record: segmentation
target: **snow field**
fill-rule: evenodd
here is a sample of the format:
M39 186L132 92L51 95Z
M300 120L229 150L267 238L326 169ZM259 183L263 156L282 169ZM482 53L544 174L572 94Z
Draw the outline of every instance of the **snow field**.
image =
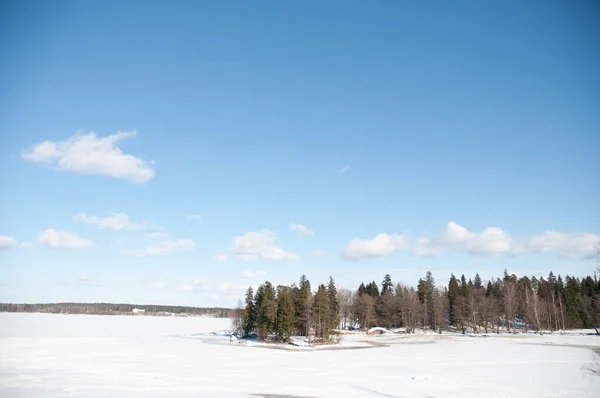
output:
M0 313L0 397L197 397L250 397L254 394L276 394L307 397L395 397L399 398L426 397L600 397L600 378L593 379L581 369L593 359L590 347L600 347L600 338L575 334L534 336L505 335L484 337L450 335L386 336L344 335L341 346L349 348L360 346L372 348L333 350L277 350L226 344L210 344L200 339L184 337L229 328L230 323L227 319L132 316L109 316ZM222 343L228 338L213 337Z

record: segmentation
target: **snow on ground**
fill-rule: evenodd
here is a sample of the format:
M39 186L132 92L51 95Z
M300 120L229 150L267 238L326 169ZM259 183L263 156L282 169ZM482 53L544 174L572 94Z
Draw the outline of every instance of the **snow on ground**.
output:
M600 347L600 338L573 333L566 335L506 335L472 336L423 334L418 336L396 335L369 336L357 334L344 336L340 346L347 349L325 350L278 350L241 346L223 337L208 337L205 333L229 328L229 320L193 317L103 316L0 313L0 397L88 397L97 398L120 397L270 397L394 397L398 398L475 397L596 397L600 395L600 378L593 379L581 369L593 358L590 348Z

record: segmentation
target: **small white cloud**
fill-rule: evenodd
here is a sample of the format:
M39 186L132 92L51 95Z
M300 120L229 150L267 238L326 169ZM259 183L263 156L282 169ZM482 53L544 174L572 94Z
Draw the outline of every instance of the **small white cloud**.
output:
M413 252L416 256L423 257L433 257L439 254L441 250L440 247L436 246L432 243L431 239L426 237L421 237L416 239L415 243L413 245Z
M162 232L154 232L152 233L145 233L144 235L144 239L151 240L163 239L167 237L167 234Z
M157 255L166 255L182 251L190 250L194 248L195 244L192 240L188 239L180 239L178 240L168 240L158 241L148 246L142 250L125 250L124 253L140 257L152 256Z
M57 170L84 174L105 175L115 178L127 179L135 183L145 183L154 177L154 170L149 167L154 162L148 162L132 155L123 153L117 145L119 141L136 135L136 131L129 132L118 132L107 137L97 137L93 131L86 134L77 134L64 141L45 141L34 146L30 152L23 153L23 158L28 161L56 166Z
M300 236L315 236L314 232L307 227L303 225L299 224L291 223L289 227L291 231L296 233Z
M77 234L66 231L60 231L50 228L39 233L38 242L50 248L81 249L91 248L94 245L92 241L78 236Z
M32 248L36 245L32 242L22 242L20 246L21 248L28 249Z
M253 271L245 270L240 277L242 279L252 279L266 276L267 274L267 272L262 270L257 271Z
M340 174L344 174L346 173L350 170L351 166L349 165L345 165L345 166L341 168L338 172Z
M316 257L323 255L323 251L319 249L316 249L309 252L309 254L313 256L318 256Z
M159 290L163 290L167 288L167 284L164 282L155 282L152 286L154 289Z
M201 221L203 216L195 214L186 215L188 220Z
M219 289L223 291L244 291L249 287L246 285L236 284L229 282L224 282L219 285Z
M197 291L202 289L207 285L206 281L202 278L196 278L190 281L184 280L181 283L181 290L186 291Z
M88 216L82 213L80 213L74 216L74 220L83 222L87 224L94 225L100 229L109 229L117 231L126 230L138 230L146 228L149 224L145 222L141 223L132 222L127 214L123 213L112 213L112 215L108 217Z
M92 280L89 274L84 272L84 273L79 274L77 279L80 281L84 282Z
M380 233L372 239L367 239L353 238L342 254L342 256L345 260L356 261L363 259L370 258L382 257L389 254L394 251L406 249L407 245L406 238L402 235L391 235L384 233Z
M0 235L0 251L12 249L13 247L17 245L18 242L13 237Z
M215 260L222 262L226 261L228 260L228 256L229 255L225 254L214 255Z
M231 244L231 250L240 258L245 261L250 261L258 259L262 259L278 261L295 261L299 259L296 254L287 252L278 247L274 243L277 237L275 233L266 229L256 232L248 232L241 236L235 238Z

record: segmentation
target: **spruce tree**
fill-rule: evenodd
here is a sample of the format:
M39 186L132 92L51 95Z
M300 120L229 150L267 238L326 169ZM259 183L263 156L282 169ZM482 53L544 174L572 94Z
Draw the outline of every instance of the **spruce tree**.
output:
M312 312L315 328L315 334L317 338L328 339L330 331L331 313L329 298L329 294L324 284L320 284L314 298L312 308Z
M449 321L451 325L456 326L457 321L458 317L457 310L458 312L457 300L460 293L459 288L458 281L454 275L455 274L451 274L448 286L448 291Z
M243 324L243 331L245 335L249 335L253 331L255 327L255 306L252 286L247 289L245 300L245 306Z
M335 329L339 328L340 322L340 306L338 301L338 297L337 291L333 277L330 276L329 282L327 288L329 298L330 310L330 314L329 329Z
M299 335L308 336L310 326L312 305L312 296L310 283L304 274L300 279L299 286L296 296L295 301L296 328Z
M260 297L256 300L257 314L257 328L260 340L264 340L269 333L275 332L275 329L277 317L277 304L275 298L275 291L271 283L267 281L265 284L260 286L257 291L257 297L260 290Z
M292 288L285 286L278 286L277 303L277 324L276 329L277 337L281 340L286 340L293 334L295 326L295 308L292 293Z

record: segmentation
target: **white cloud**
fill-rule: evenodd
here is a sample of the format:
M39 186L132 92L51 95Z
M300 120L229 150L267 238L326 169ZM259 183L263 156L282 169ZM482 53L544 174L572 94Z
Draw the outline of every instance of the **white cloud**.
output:
M100 229L109 229L117 231L126 230L139 230L147 227L148 223L138 223L132 222L127 214L123 213L112 213L112 215L108 217L88 216L82 213L80 213L74 216L74 220L83 222L87 224L94 225Z
M151 240L163 239L167 237L167 234L162 232L154 232L152 233L145 233L144 235L144 239Z
M291 231L296 233L300 236L315 236L314 232L307 227L303 225L299 224L291 223L289 227Z
M540 235L537 235L522 239L518 239L513 247L512 254L516 255L526 253L537 253L554 251L561 257L572 257L579 256L587 258L593 258L597 253L597 245L600 240L600 235L596 235L591 233L563 233L555 231L547 231Z
M23 153L23 158L31 162L48 164L55 167L59 170L83 174L106 175L116 178L126 179L136 183L145 183L154 177L154 170L150 168L151 163L129 154L124 154L116 143L126 138L136 135L136 131L126 132L119 132L107 137L97 137L94 132L83 134L79 133L63 141L45 141L34 146L30 152Z
M0 251L12 249L18 242L13 237L0 235Z
M255 271L253 271L245 270L240 277L242 279L252 279L262 277L267 275L267 272L263 270Z
M167 284L164 282L157 282L153 283L152 287L157 290L163 290L167 288Z
M203 289L207 285L206 281L202 278L196 278L190 281L184 280L181 283L181 290L186 291L195 291Z
M213 257L218 261L222 261L221 262L227 261L228 257L228 255L226 254L220 254Z
M20 246L22 247L20 248L28 249L32 248L36 245L32 242L22 242Z
M323 251L319 249L316 249L309 252L309 254L313 256L318 256L316 257L323 255Z
M555 252L562 257L572 257L576 256L591 257L595 256L595 246L600 240L600 235L588 233L578 233L570 234L553 231L547 231L540 235L535 235L527 237L514 238L498 227L489 227L479 232L473 232L451 220L447 225L446 230L434 238L422 237L418 238L412 247L415 255L423 257L430 257L435 256L446 250L453 250L470 254L488 256L492 255L507 254L515 256L519 255L546 252Z
M274 243L277 237L275 233L266 229L256 232L248 232L241 236L235 238L231 244L231 249L237 256L246 261L261 259L281 261L295 261L299 259L296 254L287 252L278 247Z
M38 237L38 242L48 247L53 248L78 249L84 249L92 247L94 245L92 241L78 236L77 234L66 231L58 231L52 228L41 231Z
M345 166L341 168L338 172L340 174L344 174L346 173L350 170L351 166L349 165L345 165Z
M158 241L148 246L142 250L125 250L124 253L140 257L143 257L157 255L166 255L181 251L190 250L194 248L195 244L192 240L188 239L180 239L178 240L166 240Z
M391 235L384 233L380 233L372 239L367 239L353 238L342 254L342 257L347 260L359 260L367 258L371 258L382 257L394 251L406 249L407 245L407 241L404 235Z
M191 214L187 216L188 221L189 220L200 221L202 220L202 216L200 215L195 214Z
M244 291L249 288L248 287L247 285L236 284L229 282L224 282L219 285L219 289L223 291Z
M91 280L91 278L89 274L84 272L84 273L79 274L77 279L82 282L86 282Z

